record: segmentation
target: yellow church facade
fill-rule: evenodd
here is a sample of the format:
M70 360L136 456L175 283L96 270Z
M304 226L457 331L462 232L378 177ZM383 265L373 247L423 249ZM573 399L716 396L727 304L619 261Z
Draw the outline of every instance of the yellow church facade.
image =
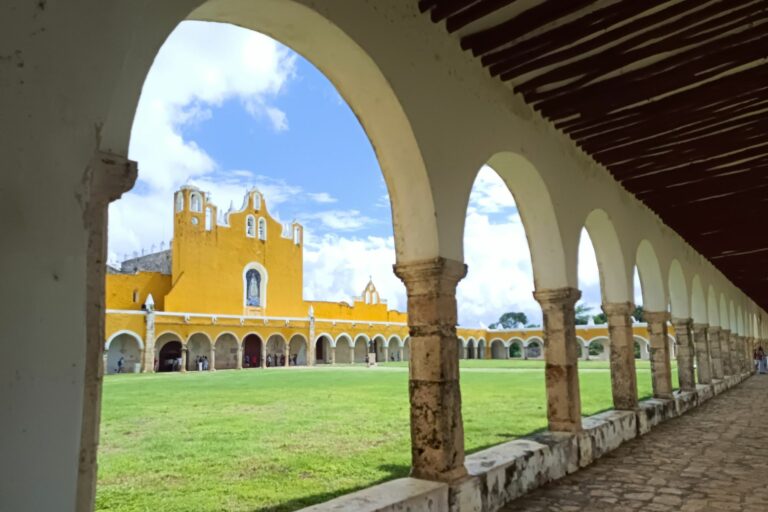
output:
M389 308L371 281L351 303L307 300L303 297L303 227L296 222L284 226L270 216L264 196L256 189L247 191L241 209L221 213L207 194L192 186L184 186L174 195L174 236L169 249L124 261L119 269L109 268L106 280L106 314L105 373L210 370L367 363L408 360L410 349L406 314ZM457 327L460 357L471 359L542 358L544 346L541 329L492 330ZM600 354L591 358L607 359L609 351L607 326L578 326L577 331L582 358L589 358L589 346L600 345ZM640 357L648 359L648 334L644 323L633 326Z

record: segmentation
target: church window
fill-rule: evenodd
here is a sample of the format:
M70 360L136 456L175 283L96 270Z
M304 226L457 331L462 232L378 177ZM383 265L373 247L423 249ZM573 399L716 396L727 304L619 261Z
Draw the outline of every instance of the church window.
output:
M194 212L202 212L202 200L200 194L196 192L190 193L190 210Z
M260 210L261 198L261 197L260 193L254 191L253 196L253 206L254 210Z
M261 306L261 282L262 280L261 275L257 269L249 269L246 273L245 277L246 297L246 306L257 307Z
M262 217L263 218L259 218L258 227L258 236L259 240L263 240L265 241L267 237L267 229L266 220Z
M255 237L255 220L253 216L250 215L246 217L246 235L251 238Z
M175 206L176 212L180 212L183 210L184 206L184 197L183 192L177 192L175 197L176 201L175 202Z

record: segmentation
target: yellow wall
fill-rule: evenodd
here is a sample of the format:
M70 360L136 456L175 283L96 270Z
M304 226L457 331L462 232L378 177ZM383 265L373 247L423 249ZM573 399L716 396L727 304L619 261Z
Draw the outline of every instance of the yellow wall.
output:
M144 272L135 274L106 274L106 309L135 310L140 310L147 298L148 294L152 294L156 309L160 310L164 309L164 300L171 287L171 276L165 275L155 272ZM133 300L134 290L138 292L136 301Z

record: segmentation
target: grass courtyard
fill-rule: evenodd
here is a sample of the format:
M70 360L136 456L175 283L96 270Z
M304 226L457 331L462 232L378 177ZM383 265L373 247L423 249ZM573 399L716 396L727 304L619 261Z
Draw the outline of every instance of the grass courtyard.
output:
M389 479L407 475L410 462L407 385L407 363L386 363L373 370L361 367L226 371L211 373L120 375L105 377L103 393L97 510L118 512L151 511L218 511L293 510ZM461 379L466 450L470 453L546 427L543 361L488 360L462 362ZM579 362L583 415L590 415L611 407L610 376L607 361ZM638 391L642 398L651 394L650 368L647 361L638 361Z

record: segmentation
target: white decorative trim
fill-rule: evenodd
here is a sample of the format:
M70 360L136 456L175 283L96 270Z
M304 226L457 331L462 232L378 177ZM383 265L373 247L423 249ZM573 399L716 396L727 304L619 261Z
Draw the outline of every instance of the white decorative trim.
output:
M266 310L267 305L268 275L266 268L258 262L251 262L246 264L243 270L242 276L243 294L243 299L242 303L244 308L253 307L247 305L247 296L246 275L249 270L254 269L258 271L261 275L261 285L260 294L261 302L259 306L262 310Z
M115 338L123 334L127 334L135 338L139 345L140 350L144 350L144 343L141 337L136 333L130 330L124 329L113 333L110 337L105 343L105 351L108 351L111 343Z

